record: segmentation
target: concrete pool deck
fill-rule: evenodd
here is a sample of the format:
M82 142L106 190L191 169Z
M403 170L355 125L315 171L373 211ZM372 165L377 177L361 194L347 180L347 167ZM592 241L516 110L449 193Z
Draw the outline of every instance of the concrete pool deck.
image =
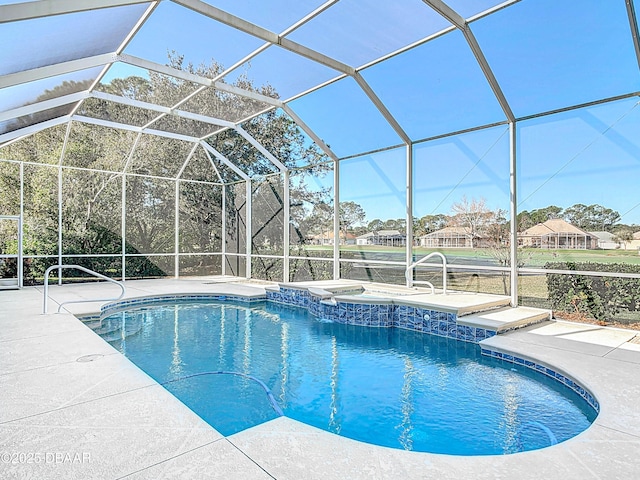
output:
M465 457L408 452L353 441L283 417L225 438L69 313L42 315L42 287L0 291L0 478L74 479L173 478L277 479L282 480L317 479L587 479L639 478L640 446L640 344L630 342L637 332L588 325L549 321L487 339L484 344L496 350L531 358L567 372L596 395L602 410L593 425L583 433L554 447L505 456ZM265 287L231 278L213 277L197 279L127 281L127 298L176 293L259 293ZM50 287L50 312L57 310L56 302L118 294L118 287L102 283ZM99 311L100 302L68 305L67 310L78 315Z

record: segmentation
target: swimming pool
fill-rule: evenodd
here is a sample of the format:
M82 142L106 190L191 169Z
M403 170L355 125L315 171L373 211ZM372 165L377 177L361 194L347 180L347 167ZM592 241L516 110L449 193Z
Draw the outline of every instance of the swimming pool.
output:
M589 426L597 414L582 397L562 384L525 367L482 355L477 344L395 328L378 328L321 321L304 309L265 302L249 304L203 300L149 304L113 314L103 319L98 333L225 436L277 417L280 409L288 417L353 439L394 448L426 452L465 455L503 454L542 448L575 436Z

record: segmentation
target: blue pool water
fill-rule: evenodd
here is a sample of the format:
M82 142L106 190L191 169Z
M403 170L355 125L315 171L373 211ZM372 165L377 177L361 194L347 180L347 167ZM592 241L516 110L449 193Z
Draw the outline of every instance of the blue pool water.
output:
M569 439L588 427L597 414L579 395L557 382L524 367L481 355L479 345L395 328L374 328L319 321L303 309L268 303L247 305L210 301L153 304L114 314L104 319L97 332L221 433L228 435L277 417L280 411L290 418L360 441L407 450L464 455L504 454L541 448Z

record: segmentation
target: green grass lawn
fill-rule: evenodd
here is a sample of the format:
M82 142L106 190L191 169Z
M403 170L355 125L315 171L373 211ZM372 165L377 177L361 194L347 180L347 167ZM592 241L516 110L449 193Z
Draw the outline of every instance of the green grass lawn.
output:
M533 249L519 249L518 254L525 267L541 267L548 262L583 262L640 264L640 254L634 250L576 250L554 249ZM490 249L480 248L475 249L461 248L439 249L430 249L419 247L414 247L413 252L414 256L420 257L435 251L442 253L453 262L457 259L488 261L495 262L497 257ZM387 255L403 262L405 253L404 247L340 245L341 256L349 258L359 258L375 260L377 255ZM325 252L328 257L332 251L333 246L304 246L304 250L318 252Z
M579 262L602 263L611 263L640 264L640 256L637 251L613 250L554 250L526 249L521 252L520 256L525 262L525 266L540 267L549 262Z

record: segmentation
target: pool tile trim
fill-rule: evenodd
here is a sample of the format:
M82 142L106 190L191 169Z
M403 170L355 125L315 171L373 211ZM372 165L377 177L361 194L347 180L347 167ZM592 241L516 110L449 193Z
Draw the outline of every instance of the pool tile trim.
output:
M279 290L273 289L267 289L266 294L267 301L305 308L315 316L327 320L345 324L375 327L392 327L416 331L472 343L478 343L497 334L497 331L476 327L457 324L457 315L449 311L436 310L426 307L421 307L402 304L394 304L391 300L372 298L369 303L355 302L346 302L337 297L334 302L324 300L321 296L313 295L305 289L280 286Z
M590 391L565 374L557 371L545 364L524 358L508 353L486 348L481 345L481 354L507 362L523 366L536 371L550 378L555 380L569 388L583 398L596 412L600 413L600 406L598 401Z
M135 298L112 302L102 306L100 315L95 314L79 317L83 321L99 320L101 318L131 307L135 307L149 304L168 303L174 302L178 300L185 301L199 301L203 300L228 301L233 301L250 304L255 303L264 302L266 299L265 295L256 295L252 296L240 295L216 294L209 294L202 293L198 294L177 294L137 297Z

